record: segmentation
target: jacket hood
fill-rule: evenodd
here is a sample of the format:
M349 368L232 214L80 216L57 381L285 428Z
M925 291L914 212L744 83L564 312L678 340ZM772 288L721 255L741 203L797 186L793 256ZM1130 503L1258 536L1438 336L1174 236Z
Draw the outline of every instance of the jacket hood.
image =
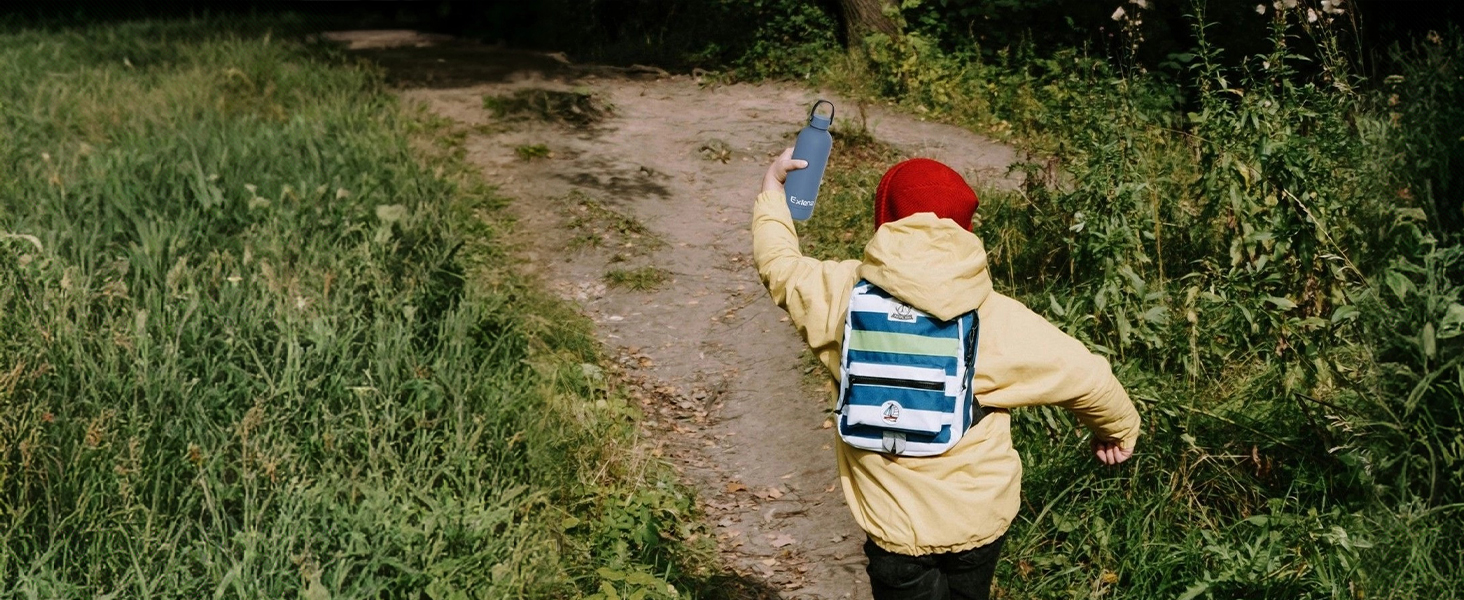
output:
M981 306L992 290L984 248L979 238L950 220L936 217L933 213L918 213L881 225L865 248L864 257L857 276L874 284L904 302L942 320L949 320Z

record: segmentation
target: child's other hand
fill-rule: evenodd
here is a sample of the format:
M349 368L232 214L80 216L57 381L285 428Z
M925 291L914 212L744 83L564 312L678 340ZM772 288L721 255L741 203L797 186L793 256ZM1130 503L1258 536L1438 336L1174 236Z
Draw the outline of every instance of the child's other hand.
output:
M1120 441L1112 440L1101 440L1095 438L1092 442L1092 447L1098 460L1107 465L1115 465L1123 462L1127 460L1132 456L1133 449L1124 450Z
M763 184L763 192L773 191L784 194L784 183L789 171L800 169L807 167L807 161L791 159L793 148L788 148L773 160L766 173Z

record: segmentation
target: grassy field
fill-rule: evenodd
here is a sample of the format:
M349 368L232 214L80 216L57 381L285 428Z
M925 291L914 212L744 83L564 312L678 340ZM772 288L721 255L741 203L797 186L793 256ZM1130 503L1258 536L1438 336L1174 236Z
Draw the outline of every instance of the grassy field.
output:
M997 290L1015 296L1110 359L1147 421L1135 458L1120 469L1102 469L1087 454L1083 431L1069 415L1048 408L1015 412L1013 436L1024 457L1024 506L1006 547L997 582L1006 598L1456 598L1464 596L1464 413L1459 412L1464 392L1464 286L1457 173L1443 168L1461 147L1464 40L1456 30L1393 49L1385 81L1366 81L1341 50L1348 23L1326 14L1312 22L1302 9L1267 13L1269 53L1224 61L1200 14L1192 18L1202 41L1174 72L1147 72L1123 58L1096 57L1081 49L1011 47L995 62L970 48L943 51L938 23L913 26L900 41L874 37L865 52L830 55L820 81L869 100L887 102L1007 139L1033 152L1021 190L981 190L976 230L986 243ZM872 226L870 199L880 176L900 155L845 122L817 212L802 233L805 251L822 258L858 258Z
M629 409L582 318L504 266L502 198L424 140L446 126L398 104L374 70L327 49L270 35L270 22L135 22L70 30L0 32L0 513L0 597L309 598L667 597L697 591L716 576L681 539L694 533L691 498L658 468L633 457Z

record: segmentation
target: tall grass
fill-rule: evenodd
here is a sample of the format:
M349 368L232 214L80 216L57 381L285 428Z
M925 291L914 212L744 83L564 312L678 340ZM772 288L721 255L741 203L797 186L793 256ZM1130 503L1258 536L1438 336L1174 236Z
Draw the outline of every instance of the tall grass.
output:
M0 394L0 597L553 597L596 591L667 597L705 577L677 540L692 533L690 497L630 451L629 406L602 368L585 321L506 267L499 198L448 158L424 156L409 142L441 125L397 105L374 71L324 49L261 34L239 38L218 22L186 21L38 32L14 29L0 33Z
M1013 48L990 61L977 51L947 51L916 26L902 39L871 38L864 54L834 61L823 81L1014 140L1035 152L1018 193L983 191L976 229L987 244L998 289L1018 297L1112 360L1147 420L1136 459L1121 469L1099 469L1087 454L1078 425L1061 411L1038 409L1014 413L1014 436L1025 457L1025 505L1012 534L999 582L1006 597L1453 598L1464 595L1464 487L1461 335L1464 325L1456 168L1447 167L1460 138L1460 33L1443 31L1393 53L1400 72L1381 82L1363 81L1340 48L1349 33L1345 17L1310 19L1303 7L1269 12L1268 52L1224 61L1200 6L1191 18L1201 44L1182 56L1178 79L1077 49ZM827 195L804 234L805 248L826 258L857 257L869 230L871 191L896 154L846 135L827 177Z

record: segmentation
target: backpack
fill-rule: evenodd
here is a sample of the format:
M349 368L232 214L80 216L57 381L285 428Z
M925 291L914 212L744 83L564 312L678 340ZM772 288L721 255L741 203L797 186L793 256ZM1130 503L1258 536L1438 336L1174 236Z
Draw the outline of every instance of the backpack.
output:
M841 440L859 449L907 457L937 456L954 446L967 430L985 415L973 397L972 382L980 320L974 310L944 322L899 300L873 284L861 279L852 291L845 324L840 373L840 392L836 409Z

